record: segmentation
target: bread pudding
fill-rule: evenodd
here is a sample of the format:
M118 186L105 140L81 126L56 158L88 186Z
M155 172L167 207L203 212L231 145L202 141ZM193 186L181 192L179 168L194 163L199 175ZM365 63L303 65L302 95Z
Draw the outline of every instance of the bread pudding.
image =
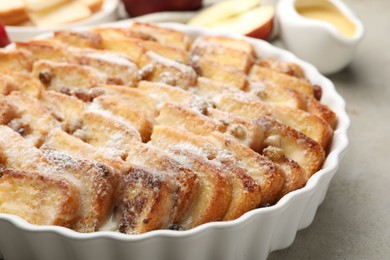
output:
M221 36L201 36L194 39L182 32L154 25L136 22L126 28L103 27L80 31L57 31L51 38L15 44L14 48L0 50L0 213L14 214L35 225L59 225L81 232L91 232L108 229L128 234L139 234L158 229L186 230L208 222L233 220L256 208L273 206L287 193L304 187L309 178L321 168L337 122L336 114L321 101L321 87L311 83L299 65L258 54L249 41Z

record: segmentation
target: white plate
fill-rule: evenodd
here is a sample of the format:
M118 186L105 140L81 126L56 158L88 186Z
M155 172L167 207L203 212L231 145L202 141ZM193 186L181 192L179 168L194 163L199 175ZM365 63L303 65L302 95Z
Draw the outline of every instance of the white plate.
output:
M112 22L116 21L118 17L119 0L105 0L101 10L97 12L90 17L84 20L78 22L63 26L51 28L41 28L30 26L6 26L6 30L9 37L12 42L17 41L23 41L30 40L36 36L41 34L55 30L66 29L82 26L88 26L95 25Z
M266 259L270 251L288 247L293 241L297 231L310 225L318 207L324 199L330 182L338 168L340 160L348 144L347 132L350 122L345 109L345 103L341 96L336 92L334 85L311 65L300 60L290 53L272 46L268 43L263 41L245 37L219 33L198 28L193 28L178 24L165 24L165 26L185 32L192 38L202 35L225 35L249 41L254 45L256 51L261 57L272 56L282 60L292 61L302 66L309 80L314 84L322 86L323 90L322 101L330 106L336 113L338 117L338 124L330 147L330 151L321 170L313 175L308 181L305 187L290 193L285 196L274 206L252 210L234 221L208 223L186 231L158 230L139 235L127 235L108 231L86 234L78 233L67 228L52 226L38 226L32 225L18 217L12 215L0 214L0 251L7 260L18 259L32 259L49 260L78 259L87 260L110 259L122 260L127 259L137 260L160 259L174 260L233 259ZM112 24L111 26L129 26L130 21Z

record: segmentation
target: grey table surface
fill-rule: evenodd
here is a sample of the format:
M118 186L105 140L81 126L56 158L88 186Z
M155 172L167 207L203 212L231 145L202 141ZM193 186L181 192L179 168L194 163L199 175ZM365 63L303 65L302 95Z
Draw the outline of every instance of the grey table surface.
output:
M347 111L351 120L351 126L349 132L350 146L335 177L332 181L325 200L318 210L312 225L305 230L299 231L293 244L287 249L281 250L270 254L269 260L299 259L390 259L390 209L389 205L390 191L390 172L389 168L390 158L390 23L390 0L344 0L354 11L364 24L366 32L365 36L350 66L337 74L329 76L338 91L344 98L347 104Z

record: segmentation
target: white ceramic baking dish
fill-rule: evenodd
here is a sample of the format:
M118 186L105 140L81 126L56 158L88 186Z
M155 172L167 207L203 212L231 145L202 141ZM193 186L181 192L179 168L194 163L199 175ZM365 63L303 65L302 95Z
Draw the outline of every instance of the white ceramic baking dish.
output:
M177 24L165 24L165 26L185 32L192 38L205 34L214 35L225 35L246 40L252 43L260 57L272 56L282 60L292 61L302 66L309 80L314 84L322 86L323 90L322 102L326 103L337 113L338 123L328 155L322 169L311 177L304 188L290 193L285 196L274 206L253 210L233 221L208 223L187 231L160 230L132 236L108 231L85 234L79 233L62 227L52 226L38 226L32 225L18 217L12 215L0 214L0 254L7 260L37 259L48 260L78 259L83 260L113 259L117 260L126 259L138 260L159 259L176 260L259 259L266 259L269 252L288 247L293 241L298 230L308 227L312 222L318 207L324 199L330 182L337 170L342 156L348 145L347 131L350 122L345 109L345 103L341 96L337 93L332 82L320 74L312 65L300 60L290 53L272 46L266 42L250 38L218 33L198 28L192 28ZM129 26L129 21L109 25L112 26Z

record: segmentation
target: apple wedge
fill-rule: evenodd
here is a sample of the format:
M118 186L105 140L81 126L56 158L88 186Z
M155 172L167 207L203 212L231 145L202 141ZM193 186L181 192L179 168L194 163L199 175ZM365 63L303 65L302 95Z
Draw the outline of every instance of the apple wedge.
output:
M237 16L259 6L260 6L260 0L229 0L225 1L222 1L204 9L192 18L188 23L189 25L200 26L211 27Z
M208 8L201 12L190 20L188 24L192 25L208 27L223 32L235 33L265 40L271 35L273 28L273 21L275 14L275 8L270 5L259 6L260 2L259 0L242 1L234 0L224 1Z
M1 48L6 46L11 43L10 42L9 38L5 29L5 27L1 20L0 21L0 46Z
M257 8L251 10L231 19L215 25L210 28L220 31L232 33L236 33L252 37L266 40L272 32L273 26L273 19L275 15L275 10L273 6L269 5L265 6L261 6Z

